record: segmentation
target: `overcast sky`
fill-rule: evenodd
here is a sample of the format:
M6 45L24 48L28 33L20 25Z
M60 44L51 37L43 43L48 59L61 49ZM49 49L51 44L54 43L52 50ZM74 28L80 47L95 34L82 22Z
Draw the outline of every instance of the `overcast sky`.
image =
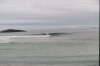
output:
M59 24L63 25L72 24L98 24L99 20L98 18L99 16L99 0L0 0L0 24L17 24L15 23L20 24L48 24L56 24L60 25Z

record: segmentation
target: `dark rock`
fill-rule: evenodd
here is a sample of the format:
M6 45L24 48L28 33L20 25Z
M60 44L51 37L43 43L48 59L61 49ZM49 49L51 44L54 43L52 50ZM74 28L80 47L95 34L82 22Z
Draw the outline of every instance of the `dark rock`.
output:
M41 35L48 35L45 33L41 33Z
M39 34L28 34L31 35L48 35L45 33L41 33Z
M10 29L6 29L8 30L4 30L0 31L1 33L5 33L14 32L27 32L23 30L22 30Z
M65 35L67 33L50 33L47 35L56 36Z

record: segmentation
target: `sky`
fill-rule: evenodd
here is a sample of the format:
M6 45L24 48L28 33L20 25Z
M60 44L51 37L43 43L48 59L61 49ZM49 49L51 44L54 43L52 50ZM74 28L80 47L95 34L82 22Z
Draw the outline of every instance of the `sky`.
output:
M94 25L99 23L99 0L0 0L0 24L31 24L35 25L33 24L40 25L66 25L71 24L69 25L76 24L87 24L85 25L89 24L93 24Z

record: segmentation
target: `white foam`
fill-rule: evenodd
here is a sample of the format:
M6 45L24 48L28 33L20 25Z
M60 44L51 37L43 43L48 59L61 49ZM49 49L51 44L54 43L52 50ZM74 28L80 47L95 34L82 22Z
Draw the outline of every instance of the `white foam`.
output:
M35 35L33 36L0 36L0 43L7 43L14 42L14 39L15 41L18 37L18 39L31 38L43 38L51 36L49 35Z
M11 42L11 39L9 38L2 38L4 37L0 38L0 43L7 43Z
M35 37L50 37L52 35L35 35L33 36L0 36L1 39L5 39L12 38L22 38Z

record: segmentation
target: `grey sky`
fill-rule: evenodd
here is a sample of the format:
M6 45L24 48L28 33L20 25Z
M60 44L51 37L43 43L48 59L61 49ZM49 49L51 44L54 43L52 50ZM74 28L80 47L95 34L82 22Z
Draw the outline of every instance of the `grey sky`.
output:
M98 22L99 18L98 20L99 13L98 15L99 9L99 0L0 0L0 24L2 24L6 23L4 24L8 23L6 24L13 23L17 23L22 24L20 23L41 24L70 24L68 23L72 24L76 24L74 23L81 24L98 24Z

